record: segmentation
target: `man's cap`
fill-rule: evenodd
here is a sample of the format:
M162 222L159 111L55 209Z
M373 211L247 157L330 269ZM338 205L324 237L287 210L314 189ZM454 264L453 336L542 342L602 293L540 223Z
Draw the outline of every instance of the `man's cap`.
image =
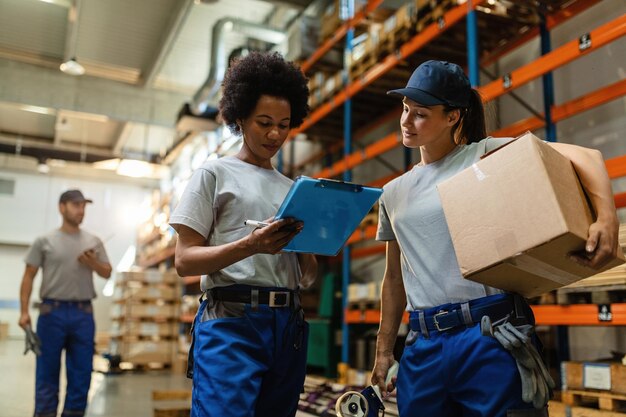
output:
M59 199L59 203L64 203L69 201L76 202L83 202L90 203L94 202L90 199L86 199L80 190L74 189L72 190L68 190L62 193Z
M444 104L453 107L468 107L471 93L471 85L467 77L459 66L455 64L443 61L429 60L417 67L411 76L405 88L388 91L387 94L404 96L422 105L429 106Z

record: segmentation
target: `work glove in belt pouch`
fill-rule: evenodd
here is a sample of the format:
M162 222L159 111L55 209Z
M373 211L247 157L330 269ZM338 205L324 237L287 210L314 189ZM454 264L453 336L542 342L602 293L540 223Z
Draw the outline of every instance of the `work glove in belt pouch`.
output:
M534 326L530 324L524 324L516 326L509 322L508 318L492 324L490 316L483 316L481 322L481 331L483 335L494 337L515 359L520 374L522 386L522 398L525 403L532 403L536 409L544 408L551 396L552 391L555 387L555 383L549 374L532 340L532 336L534 332Z

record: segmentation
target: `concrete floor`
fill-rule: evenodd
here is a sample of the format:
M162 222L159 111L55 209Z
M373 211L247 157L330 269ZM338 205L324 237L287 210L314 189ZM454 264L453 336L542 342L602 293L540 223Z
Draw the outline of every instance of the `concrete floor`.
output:
M118 375L107 375L97 372L93 372L89 398L89 405L87 410L86 417L106 416L111 417L153 417L153 407L151 396L152 390L175 390L186 389L191 390L191 381L183 375L174 375L167 371L151 371L143 373L126 373ZM15 339L0 340L0 367L2 374L0 385L0 403L2 407L2 417L26 417L33 415L34 407L35 360L33 354L23 355L24 341ZM62 372L59 414L62 409L62 400L64 396L65 378ZM309 414L298 412L297 417L309 417Z

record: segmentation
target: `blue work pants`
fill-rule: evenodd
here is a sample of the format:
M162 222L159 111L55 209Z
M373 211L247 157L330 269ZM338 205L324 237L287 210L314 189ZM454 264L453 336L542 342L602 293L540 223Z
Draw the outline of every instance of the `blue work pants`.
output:
M400 417L496 417L519 416L532 417L547 416L547 409L535 410L532 404L523 402L520 376L514 357L494 338L482 335L479 323L468 326L464 325L450 330L430 330L427 336L413 330L407 339L407 344L401 358L397 382L397 400ZM505 299L505 295L487 297L483 300ZM425 312L427 316L441 309L437 307ZM445 310L458 309L458 305L446 305ZM480 305L483 299L478 299L476 304ZM533 317L528 317L530 323L534 322ZM501 317L492 317L494 321Z
M306 372L306 356L308 325L304 320L301 311L289 307L277 308L261 305L254 309L248 304L228 303L240 307L240 312L223 318L223 312L228 310L221 301L204 300L201 305L193 325L193 366L192 417L291 417L295 415Z
M66 376L67 382L65 402L62 417L75 417L83 416L87 405L87 397L90 385L93 365L95 326L93 316L91 301L68 301L44 300L41 305L39 317L37 321L37 333L41 340L41 355L37 357L36 374L35 417L56 417L59 399L59 383L62 352L65 348Z

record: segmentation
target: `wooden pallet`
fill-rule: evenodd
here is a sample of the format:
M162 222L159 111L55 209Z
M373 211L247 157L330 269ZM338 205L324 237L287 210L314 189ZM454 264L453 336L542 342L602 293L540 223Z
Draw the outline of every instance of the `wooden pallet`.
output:
M347 304L347 310L360 310L362 311L374 309L380 309L380 300L370 300L362 299L364 300L349 301Z
M571 407L561 402L555 401L550 401L548 408L549 417L626 417L626 414L617 412L575 406Z
M575 390L562 392L562 402L569 406L574 406L591 405L600 410L615 411L626 410L626 395L602 392Z
M557 290L557 303L561 305L580 304L601 304L622 303L626 302L626 283L620 283L622 284L604 285L584 287L565 287Z
M351 66L349 71L351 80L354 80L360 77L375 65L378 63L378 58L375 51L367 51L359 60L359 61Z
M154 417L188 417L190 413L191 395L191 391L185 390L172 390L158 391L154 390L152 394Z

